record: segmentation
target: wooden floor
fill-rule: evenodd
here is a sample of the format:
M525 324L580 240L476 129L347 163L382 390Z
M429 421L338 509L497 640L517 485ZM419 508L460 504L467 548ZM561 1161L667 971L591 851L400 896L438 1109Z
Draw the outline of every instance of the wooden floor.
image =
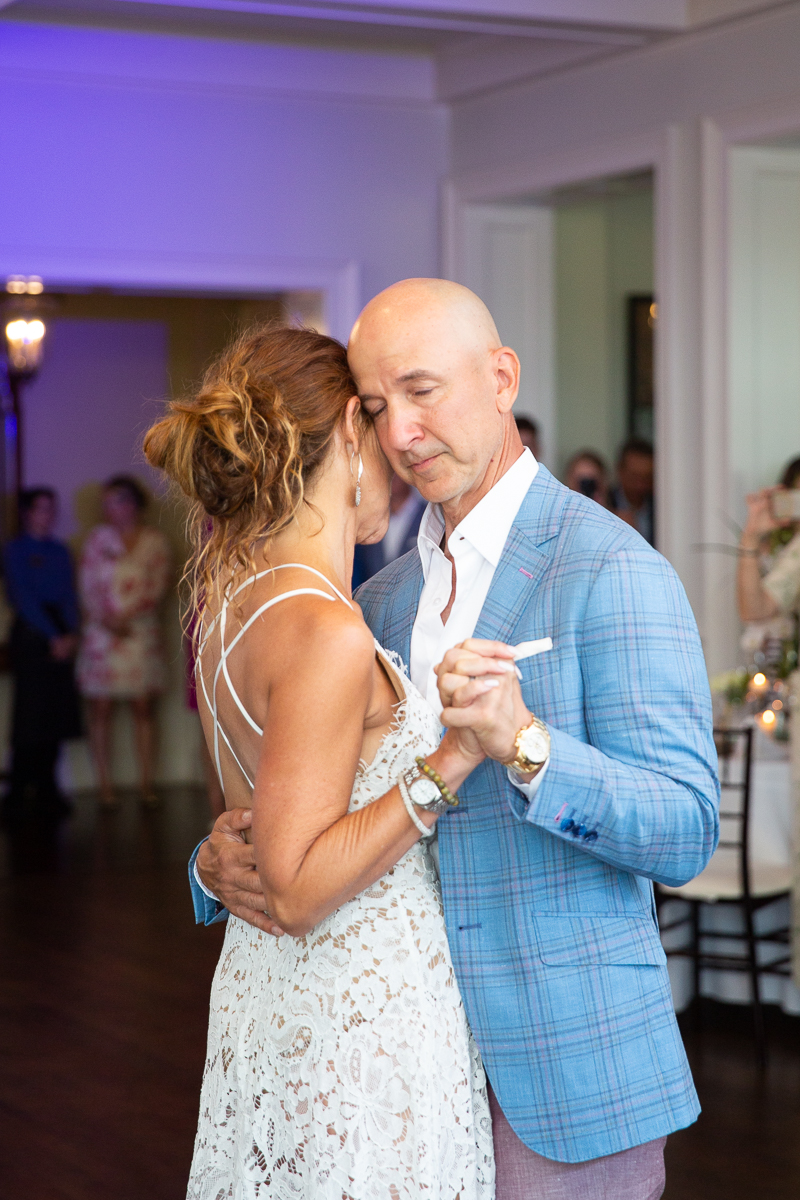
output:
M188 790L170 792L160 812L141 812L132 796L118 813L98 816L90 796L81 799L75 817L48 833L31 827L0 843L0 1200L182 1200L190 1161L204 1053L208 991L223 931L194 927L186 879L185 860L208 822L202 794ZM755 1065L747 1011L716 1005L683 1025L704 1111L696 1125L669 1138L667 1200L797 1200L800 1195L800 1022L771 1013L771 1061L761 1078Z

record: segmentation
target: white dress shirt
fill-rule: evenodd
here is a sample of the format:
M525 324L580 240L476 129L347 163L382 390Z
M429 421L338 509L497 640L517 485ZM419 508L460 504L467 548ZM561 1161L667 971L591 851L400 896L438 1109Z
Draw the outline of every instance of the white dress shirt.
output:
M442 709L433 667L441 661L446 651L473 635L513 522L538 471L538 464L528 448L452 532L447 545L455 564L456 588L454 602L446 622L442 623L441 614L448 601L452 590L452 566L441 548L445 527L441 510L430 503L423 516L418 537L418 548L422 564L424 584L411 636L409 676L439 715ZM509 771L509 779L530 800L541 782L547 767L546 762L530 783L522 783Z

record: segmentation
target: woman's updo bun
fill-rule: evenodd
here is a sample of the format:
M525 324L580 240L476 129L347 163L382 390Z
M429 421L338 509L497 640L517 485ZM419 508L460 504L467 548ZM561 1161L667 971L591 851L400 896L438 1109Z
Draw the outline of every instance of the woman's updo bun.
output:
M168 474L194 506L190 524L195 551L189 569L194 591L206 592L222 571L233 575L239 567L252 568L252 545L256 539L275 534L288 525L303 501L305 489L325 458L349 400L357 391L348 367L345 349L337 340L313 331L272 324L245 331L209 368L195 397L170 402L167 415L148 431L143 445L148 462Z

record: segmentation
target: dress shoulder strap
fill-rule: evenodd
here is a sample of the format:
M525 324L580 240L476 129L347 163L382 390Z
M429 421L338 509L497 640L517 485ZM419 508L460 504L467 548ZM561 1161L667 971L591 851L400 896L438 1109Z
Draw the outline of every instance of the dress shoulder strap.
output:
M261 736L263 731L246 709L237 693L229 673L227 659L255 621L267 611L282 601L301 595L315 595L335 603L334 597L318 588L301 588L293 589L274 597L257 608L227 646L225 636L229 603L247 586L268 574L281 569L292 567L308 571L323 580L348 607L352 607L349 601L323 573L305 564L287 563L257 573L246 580L224 601L220 611L207 628L199 644L195 666L205 700L212 714L214 733L214 759L221 786L222 778L220 758L220 735L225 742L248 784L252 788L253 784L234 750L230 740L221 725L218 715L217 690L219 679L222 675L232 698L242 715L253 730ZM216 668L209 696L201 669L201 656L210 636L218 623L220 631L220 658Z

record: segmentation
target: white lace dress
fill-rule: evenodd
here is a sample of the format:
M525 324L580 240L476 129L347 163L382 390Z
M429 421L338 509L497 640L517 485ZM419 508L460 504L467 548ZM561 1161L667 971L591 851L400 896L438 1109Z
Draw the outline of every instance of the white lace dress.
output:
M208 1049L188 1198L199 1200L493 1200L494 1161L485 1076L468 1024L450 960L437 875L427 846L418 841L385 876L300 938L273 938L231 917L212 989ZM373 762L358 769L349 809L360 809L387 792L416 756L437 746L441 732L436 715L405 674L400 676L407 695Z

